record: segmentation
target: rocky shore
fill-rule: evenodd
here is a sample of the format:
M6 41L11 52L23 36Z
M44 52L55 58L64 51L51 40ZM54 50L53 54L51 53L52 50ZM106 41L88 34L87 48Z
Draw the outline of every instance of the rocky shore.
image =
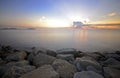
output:
M9 46L1 46L0 49L0 78L120 78L120 51L112 52L113 53L105 52L82 52L72 48L63 49L55 51L44 49L35 50L35 47L33 47L30 51L16 50Z

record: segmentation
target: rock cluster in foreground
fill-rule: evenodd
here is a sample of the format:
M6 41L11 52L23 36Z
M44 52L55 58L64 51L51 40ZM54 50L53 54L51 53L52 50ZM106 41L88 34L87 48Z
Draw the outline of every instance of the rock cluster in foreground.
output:
M53 51L45 49L39 49L38 51L34 50L36 48L34 48L30 51L15 50L9 46L3 46L1 47L0 48L0 78L120 78L120 51L112 52L114 53L102 52L92 52L90 53L78 51L75 49L70 48Z

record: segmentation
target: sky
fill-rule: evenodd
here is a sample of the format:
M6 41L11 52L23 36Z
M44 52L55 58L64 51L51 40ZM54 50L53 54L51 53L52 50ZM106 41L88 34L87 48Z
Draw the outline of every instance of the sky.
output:
M18 26L22 26L39 27L68 27L72 25L73 21L80 21L84 23L85 24L112 24L112 23L116 24L120 23L120 0L0 0L0 25Z

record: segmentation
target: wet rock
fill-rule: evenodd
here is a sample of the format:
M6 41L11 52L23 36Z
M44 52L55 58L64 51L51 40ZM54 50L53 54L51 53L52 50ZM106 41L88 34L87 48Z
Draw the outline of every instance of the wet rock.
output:
M83 56L82 58L76 58L75 63L77 70L80 71L86 70L87 66L92 66L96 68L97 70L101 70L102 68L102 66L95 60L91 57L87 56Z
M58 54L56 57L56 58L65 60L69 62L69 63L73 63L74 59L74 58L73 54Z
M56 59L53 63L52 65L53 67L56 71L57 72L59 73L60 77L61 78L73 78L73 76L76 71L76 70L75 66L71 64L64 60L58 59Z
M79 72L75 73L73 78L105 78L103 76L99 74L92 71L81 71L83 72Z
M37 66L38 67L39 67L46 64L52 64L52 63L56 58L45 54L39 53L38 55L33 58L33 65Z
M24 60L26 58L27 54L26 52L22 51L20 52L16 52L11 54L6 57L6 61L17 61Z
M120 78L120 70L108 67L104 67L104 74L105 78Z
M59 78L59 74L53 69L51 65L44 65L40 67L33 71L23 75L24 76L19 77L22 78Z

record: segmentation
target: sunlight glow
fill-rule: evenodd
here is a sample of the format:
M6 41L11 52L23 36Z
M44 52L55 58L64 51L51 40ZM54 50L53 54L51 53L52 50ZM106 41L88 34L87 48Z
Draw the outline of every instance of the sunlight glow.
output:
M45 27L51 27L49 28L53 27L55 28L64 27L70 27L71 26L69 21L65 20L55 19L49 19L43 16L40 18L40 24Z

